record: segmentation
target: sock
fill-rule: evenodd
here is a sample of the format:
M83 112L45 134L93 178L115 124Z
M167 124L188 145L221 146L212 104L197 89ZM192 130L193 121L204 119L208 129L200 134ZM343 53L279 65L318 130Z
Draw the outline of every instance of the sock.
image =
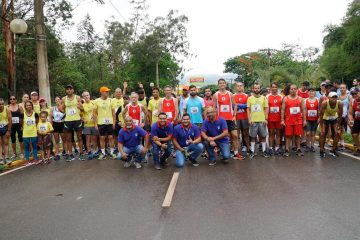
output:
M105 149L101 149L102 154L105 155Z
M234 150L234 155L238 154L238 153L237 149L235 152Z
M110 153L113 154L114 152L114 148L110 148Z
M262 151L265 152L266 150L266 142L263 142L261 143L262 147Z
M251 144L250 148L252 152L255 152L255 142L251 142Z
M275 151L279 150L279 147L276 146L275 149Z

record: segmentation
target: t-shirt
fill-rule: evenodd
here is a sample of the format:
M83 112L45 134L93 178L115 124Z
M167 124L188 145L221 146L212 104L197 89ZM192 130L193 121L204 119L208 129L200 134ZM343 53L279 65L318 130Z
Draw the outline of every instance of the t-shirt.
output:
M91 102L87 103L83 103L84 112L83 110L82 115L84 122L84 127L94 127L94 119L93 117L95 105Z
M53 128L50 122L44 122L46 123L39 122L37 125L37 131L41 134L45 134L49 133L53 131Z
M221 134L226 130L228 129L226 121L221 117L219 117L213 122L209 121L208 119L204 120L203 124L202 125L202 132L205 132L207 136L211 137L215 137ZM227 137L225 137L221 139L216 140L223 143L229 143L229 138Z
M111 99L109 98L105 99L99 98L94 101L95 109L97 109L97 124L100 125L106 125L113 124L113 111L111 105Z
M247 104L250 111L250 118L251 122L264 122L265 120L265 114L264 109L267 108L268 108L268 102L266 98L262 94L260 97L250 96L248 99Z
M111 106L115 113L117 112L118 108L123 106L124 104L124 99L122 98L118 99L116 98L112 98L111 101Z
M160 98L156 100L154 98L150 100L148 104L148 110L151 111L152 116L152 120L151 124L156 123L158 120L158 114L160 113L159 110L159 104Z
M173 139L174 137L182 148L189 146L189 143L186 141L190 139L193 140L200 138L201 136L199 127L195 125L190 125L190 126L187 130L182 124L178 124L174 129Z
M161 138L165 138L169 136L173 135L173 125L170 123L165 123L167 124L163 127L160 126L158 122L157 122L153 124L152 123L151 130L151 137L156 137L154 136Z
M25 113L24 112L23 130L23 137L37 137L37 132L36 119L38 119L38 114L34 112L29 116Z
M187 98L184 103L184 109L185 107L187 112L190 116L190 119L192 124L199 124L203 122L203 116L202 118L203 108L205 108L205 104L203 98L196 96L195 98L191 97Z
M141 138L146 136L147 134L147 132L143 129L141 127L137 126L134 125L132 129L131 130L127 130L126 127L121 129L118 136L118 142L122 144L123 144L124 147L129 148L133 148L139 146L141 143Z

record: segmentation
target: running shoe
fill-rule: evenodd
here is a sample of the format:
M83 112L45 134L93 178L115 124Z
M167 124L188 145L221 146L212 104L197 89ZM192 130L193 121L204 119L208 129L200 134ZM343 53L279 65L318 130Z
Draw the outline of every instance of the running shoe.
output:
M239 153L238 153L234 155L236 156L232 157L234 158L232 159L243 160L246 158L243 156Z
M262 154L263 157L268 158L269 156L267 152L265 151L263 151Z
M67 156L66 151L64 149L62 152L62 156Z
M105 160L105 158L106 156L102 153L101 152L98 158L98 160Z
M67 155L66 158L66 162L71 162L72 160L71 156L69 155Z
M269 148L268 153L269 156L273 156L274 154L274 150L271 148Z
M292 147L292 151L295 152L297 151L296 147Z
M92 160L93 156L94 155L90 152L88 152L87 155L86 159L88 160Z
M157 170L161 170L161 168L159 164L155 164L154 168Z
M242 152L247 152L247 147L245 146L242 147Z
M9 158L5 158L4 160L5 164L11 163L13 161Z
M141 163L137 162L134 163L136 168L139 169L142 167Z
M276 150L275 151L275 155L281 155L281 151L280 148Z
M208 165L211 166L215 166L216 165L216 161L215 160L213 161L209 161Z
M301 149L297 149L296 155L299 156L304 156L303 151L302 153Z
M117 159L117 155L113 152L111 155L112 159Z
M320 157L323 158L325 157L325 151L320 150Z
M195 168L196 167L200 165L199 164L196 160L189 159L189 160L192 164Z
M72 162L73 160L74 162L75 158L74 154L71 154L70 156Z
M20 157L21 160L24 159L24 153L23 155L21 152Z
M313 147L315 146L311 146L310 150L312 151L310 152L316 152L315 148Z
M250 151L249 158L251 159L255 157L255 153L252 151Z
M79 157L80 162L81 161L85 161L85 157L84 154L80 154Z
M287 150L285 150L285 152L283 154L284 157L289 157L290 156L290 152Z
M5 163L4 164L4 159L1 159L0 161L0 165L4 165Z
M79 154L79 151L76 147L74 151L75 154Z
M305 151L306 152L310 152L311 150L311 148L310 147L306 145L305 148L304 152Z
M60 160L60 155L56 155L54 159L56 161Z
M330 155L335 157L339 157L339 155L336 150L333 150L329 151L329 153Z
M360 156L360 150L358 150L352 154L355 156Z
M132 162L130 161L126 161L124 164L124 168L129 168L131 166Z

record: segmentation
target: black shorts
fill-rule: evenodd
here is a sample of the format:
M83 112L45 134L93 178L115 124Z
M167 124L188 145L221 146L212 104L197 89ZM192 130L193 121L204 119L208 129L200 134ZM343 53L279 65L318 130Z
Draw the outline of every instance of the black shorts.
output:
M329 125L333 125L337 124L338 119L337 121L337 119L331 120L325 120L324 118L324 125L328 126Z
M64 131L64 122L53 122L53 127L54 131L52 132L57 133L63 133Z
M68 121L64 122L64 132L71 132L75 131L76 132L80 130L82 130L82 122L79 120L75 121Z
M234 130L237 130L237 127L234 121L230 120L226 120L227 125L229 133L230 132Z
M113 135L113 125L111 124L105 124L103 125L98 125L99 135L102 136Z
M5 126L1 128L0 129L0 137L1 137L5 136L8 130L8 125Z
M18 140L21 144L23 141L23 134L21 129L21 125L19 124L12 124L11 133L11 141L13 144L16 143L16 132L18 135Z
M354 120L354 124L352 128L352 134L359 134L360 132L360 120Z
M316 120L314 121L307 121L305 128L305 131L308 132L316 132L318 125L318 121Z

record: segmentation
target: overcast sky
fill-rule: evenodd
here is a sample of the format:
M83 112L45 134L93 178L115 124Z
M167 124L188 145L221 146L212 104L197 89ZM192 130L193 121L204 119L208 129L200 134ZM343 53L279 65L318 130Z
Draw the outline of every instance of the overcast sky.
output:
M227 0L214 1L196 0L148 0L150 17L163 16L171 9L176 9L189 17L188 30L188 39L191 45L191 52L197 55L197 58L187 62L185 67L193 70L189 72L194 74L209 73L222 73L224 69L223 63L229 58L234 56L264 48L280 48L283 43L299 44L305 47L313 46L322 47L323 30L325 25L340 23L351 0ZM127 0L104 0L106 5L100 5L93 3L89 0L71 0L74 6L78 5L74 12L75 25L88 13L92 18L93 25L98 33L103 33L105 20L114 19L121 22L130 17L131 7ZM63 35L64 40L76 40L76 25ZM111 1L116 6L112 6Z

